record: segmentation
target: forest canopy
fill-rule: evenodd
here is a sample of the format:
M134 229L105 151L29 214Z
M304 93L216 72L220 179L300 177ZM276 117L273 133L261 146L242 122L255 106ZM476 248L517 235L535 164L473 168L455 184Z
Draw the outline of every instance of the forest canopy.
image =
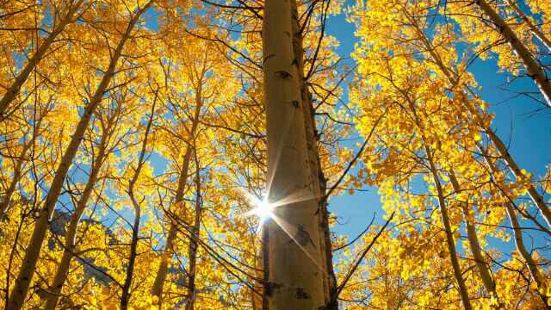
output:
M7 309L244 309L261 310L420 309L551 309L551 0L0 0L0 305Z

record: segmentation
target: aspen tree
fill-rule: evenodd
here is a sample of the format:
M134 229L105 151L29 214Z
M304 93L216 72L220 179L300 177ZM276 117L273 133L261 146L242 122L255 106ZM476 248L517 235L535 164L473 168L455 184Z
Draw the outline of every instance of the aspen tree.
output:
M174 161L180 161L178 172L177 185L171 205L165 214L169 221L168 235L161 256L161 261L150 293L159 298L159 305L162 305L164 283L167 277L168 265L175 251L174 247L178 236L178 225L182 225L174 218L187 218L188 212L184 201L184 197L190 177L190 167L192 163L199 132L201 128L202 119L209 109L211 104L217 105L220 97L228 94L223 94L219 84L223 79L221 69L225 69L219 54L210 54L214 44L207 42L203 42L193 37L187 37L186 43L193 45L185 48L177 44L173 47L176 61L174 66L178 68L177 75L179 80L184 81L187 85L185 89L174 88L174 95L167 95L173 113L179 114L183 110L185 115L179 116L175 124L169 123L165 125L165 131L169 132L171 126L183 129L181 133L177 133L176 143L184 150L183 155L177 152ZM181 92L190 92L190 98L177 98ZM232 85L228 80L224 80L224 86ZM181 29L172 29L177 36ZM168 84L175 83L167 76Z
M108 67L103 76L101 81L93 95L90 99L77 126L69 144L57 169L44 204L41 209L33 231L31 239L23 258L23 263L16 280L16 283L10 294L9 301L7 307L10 310L21 309L28 291L34 272L39 255L49 224L49 219L54 210L69 168L77 152L83 136L94 113L97 107L101 102L105 92L113 76L114 76L118 61L122 55L123 49L125 44L131 36L131 33L140 17L151 5L153 1L150 1L139 9L131 18L126 29L113 53Z
M125 278L124 282L122 286L122 291L120 301L120 308L124 310L128 309L131 296L131 287L132 285L136 259L138 254L137 250L139 241L140 224L142 212L141 200L138 200L136 189L136 184L147 160L146 155L155 113L156 104L158 99L158 88L155 92L149 119L146 125L140 152L138 157L138 161L135 168L133 168L134 172L131 179L128 181L127 193L131 201L134 211L134 220L131 227L132 233L129 252L128 262L126 267Z
M337 49L341 32L328 31L344 1L262 0L251 1L199 0L155 1L155 10L141 15L134 26L128 25L147 0L84 1L35 66L0 118L0 277L0 308L183 309L323 310L348 309L547 309L549 301L549 248L540 245L551 232L548 196L551 192L551 166L542 178L524 171L493 127L494 113L500 118L501 109L487 111L476 80L480 60L486 59L514 76L527 69L474 0L357 0L347 15L357 28L351 61ZM0 0L0 100L77 0ZM536 31L548 37L551 2L544 0L485 0L503 19L537 61L544 61L545 44ZM357 205L338 202L335 217L329 218L328 199L333 195L377 190L386 224L379 225L379 208L371 210L374 197L356 197ZM348 211L378 211L371 221L345 223ZM328 227L334 223L362 230L358 235L332 234ZM26 291L14 307L9 301L24 284Z
M504 204L513 233L516 249L524 260L525 263L533 280L536 284L537 294L541 299L544 304L548 304L548 298L545 293L547 290L547 284L544 275L538 266L531 254L527 249L525 245L522 230L517 216L517 212L510 198L507 199L511 201ZM487 149L479 146L482 155L491 172L495 174L499 172ZM504 195L508 195L505 192Z
M469 297L467 287L464 280L458 258L455 241L450 221L448 207L445 199L445 195L442 184L434 158L434 152L430 147L426 140L424 131L426 130L417 114L414 103L407 95L401 91L404 95L404 98L409 105L414 118L415 122L419 128L424 150L427 157L428 167L433 179L436 188L438 203L440 210L443 225L446 238L447 247L450 255L450 259L453 269L455 279L457 283L463 306L467 310L473 309Z
M467 85L463 84L457 73L444 64L444 62L425 33L416 23L412 18L407 19L415 25L415 29L419 36L422 44L434 63L436 64L438 69L447 77L454 92L453 93L460 98L460 101L464 106L472 115L476 122L487 135L494 145L514 176L519 180L525 179L526 177L517 163L508 150L505 144L488 124L485 120L484 114L479 107L474 106L468 95L475 95ZM540 211L548 226L551 227L551 211L545 202L541 194L539 194L532 181L528 185L528 194L536 206Z
M151 295L159 297L159 305L162 305L162 298L164 283L166 280L170 259L173 254L173 249L177 234L177 223L170 219L170 225L165 246L161 255L161 261L155 277L154 283L151 289ZM182 167L179 175L177 187L174 198L174 207L183 208L184 206L183 200L186 186L187 186L186 182L188 177L192 153L192 148L188 146L182 160ZM177 210L172 210L172 212L177 212Z
M299 16L297 4L297 0L291 0L293 41L293 49L298 76L300 83L301 99L306 132L306 141L307 145L312 184L311 189L319 205L320 237L322 266L323 270L325 295L329 298L326 302L328 307L336 308L336 280L332 264L332 249L328 218L326 188L326 179L322 170L317 141L317 132L312 99L312 95L308 89L307 81L305 76L304 57L303 31L299 21ZM313 62L310 66L314 66Z
M498 298L495 283L490 272L490 269L483 256L475 225L470 211L468 202L459 202L463 213L466 229L468 242L469 242L471 252L484 286L488 293L495 298ZM461 193L461 186L454 172L452 170L449 175L450 180L455 193Z
M173 252L173 248L177 235L177 222L170 220L170 226L165 247L162 254L160 263L151 292L154 296L158 296L160 305L162 302L162 296L164 284L167 275L169 259ZM192 141L186 141L186 150L182 158L182 167L179 173L178 181L173 204L176 208L171 211L177 214L185 212L183 201L189 175L189 169L194 149ZM191 121L191 126L189 133L191 139L195 139L199 125L200 116L202 105L201 89L202 85L199 83L195 101L196 102L195 111Z
M75 209L68 224L67 230L63 247L63 253L54 275L46 297L45 310L54 310L61 296L61 292L67 278L72 260L75 255L77 231L83 215L86 209L88 202L92 195L94 188L100 177L100 172L110 153L117 146L110 146L109 141L113 135L117 124L117 119L120 115L120 111L108 116L100 122L102 128L101 135L96 156L93 158L93 162L88 179L80 197L76 204Z
M526 14L526 13L521 10L516 1L510 0L506 0L508 5L510 6L521 19L523 22L527 24L529 28L534 35L545 47L551 53L551 41L543 31L536 25L534 23Z
M202 199L201 186L200 163L197 155L196 142L195 140L193 143L195 150L194 154L195 162L195 197L194 220L191 226L191 233L188 251L189 261L187 278L188 278L187 284L188 288L188 297L185 310L191 310L195 309L195 305L197 298L197 289L196 280L198 265L197 267L198 251L198 246L199 242L202 213Z
M532 54L520 40L517 35L505 21L486 0L475 0L475 2L478 6L489 18L496 27L496 31L500 32L504 39L508 42L515 53L522 61L526 69L528 76L532 78L540 90L544 98L546 104L551 108L551 83L544 69L537 61Z
M514 176L519 180L525 179L526 177L517 163L508 150L507 146L503 142L490 126L485 123L483 115L479 108L474 106L471 101L467 96L466 92L470 92L470 90L459 90L457 94L461 99L461 102L470 113L472 114L476 121L481 127L498 151L500 156L507 165ZM551 227L551 211L545 202L541 194L537 190L533 183L534 182L529 182L527 191L529 196L541 213L548 226ZM438 66L446 75L449 79L452 85L459 85L459 79L444 66L443 63L436 53L433 53L434 59Z
M21 88L29 77L31 73L37 66L55 41L57 37L61 34L67 25L76 21L78 10L83 6L84 0L69 0L63 10L61 20L56 20L53 28L45 39L37 48L34 54L29 59L24 67L15 78L12 84L8 88L0 101L0 121L4 120L8 113L9 106L19 93Z
M264 84L267 124L268 154L268 202L273 203L281 202L284 204L275 208L273 218L265 224L267 236L265 240L265 281L264 285L266 305L268 309L317 309L323 307L329 298L324 287L325 278L322 255L321 232L319 217L319 209L312 191L312 175L307 148L307 134L305 126L304 105L301 98L301 82L299 73L295 65L296 57L293 47L293 19L291 1L266 0L264 8L263 31ZM285 200L298 194L307 196L305 200L296 202L286 202Z

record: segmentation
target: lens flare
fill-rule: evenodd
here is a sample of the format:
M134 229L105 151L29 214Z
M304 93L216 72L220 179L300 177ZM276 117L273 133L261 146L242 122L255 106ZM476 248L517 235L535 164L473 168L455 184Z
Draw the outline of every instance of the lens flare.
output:
M264 222L272 218L273 216L274 205L270 203L269 202L267 198L263 198L262 200L258 199L254 199L252 203L254 207L248 212L252 215L254 215L258 217L261 222Z

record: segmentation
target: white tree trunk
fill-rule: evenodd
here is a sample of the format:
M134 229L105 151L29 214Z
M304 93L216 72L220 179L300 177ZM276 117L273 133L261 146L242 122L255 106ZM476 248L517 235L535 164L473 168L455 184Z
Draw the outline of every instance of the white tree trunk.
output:
M534 81L542 94L547 105L551 108L551 82L547 77L546 73L542 66L536 61L531 53L521 41L512 29L494 9L484 0L475 0L475 2L479 7L489 18L503 37L510 45L516 55L520 58L524 65L527 73Z
M324 288L325 278L322 255L324 255L320 237L319 207L317 203L307 149L307 137L301 93L300 76L296 66L296 56L293 50L292 8L289 0L265 0L263 36L265 99L267 117L269 201L272 203L299 196L305 200L287 203L277 207L274 211L274 219L267 222L264 228L267 232L265 247L266 262L265 305L269 310L316 309L324 307L328 297Z
M56 26L52 30L41 44L37 48L35 52L23 68L16 77L12 84L8 88L6 92L0 101L0 122L7 116L9 106L19 93L21 88L31 73L42 59L59 34L62 33L66 26L74 21L75 14L82 4L84 0L78 0L74 3L68 5L66 13Z
M31 282L34 274L40 251L48 229L50 216L53 212L58 199L70 166L76 154L89 123L97 107L103 99L104 93L115 73L116 66L121 55L123 48L140 16L149 7L151 3L150 1L131 19L125 32L113 54L109 66L95 92L87 105L68 146L57 169L44 204L40 211L28 246L23 258L22 265L7 303L7 310L17 310L21 309L25 300Z

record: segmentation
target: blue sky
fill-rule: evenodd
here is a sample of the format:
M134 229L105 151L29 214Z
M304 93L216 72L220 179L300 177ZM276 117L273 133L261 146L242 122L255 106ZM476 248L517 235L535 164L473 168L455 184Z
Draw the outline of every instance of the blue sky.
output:
M536 178L544 175L547 165L551 163L551 109L545 108L541 105L526 97L518 96L511 92L506 90L507 74L499 73L495 61L484 61L477 60L469 69L474 73L482 89L480 96L489 103L489 110L496 114L493 124L494 129L505 143L509 145L511 153L521 167L532 173ZM340 234L347 234L354 236L363 230L376 212L376 223L383 223L382 217L383 213L376 188L368 188L368 192L358 192L353 195L345 194L330 199L330 211L339 217L339 224L335 227L335 231ZM328 34L336 37L341 42L338 52L343 58L349 56L353 49L356 41L354 34L354 26L346 21L344 14L330 17L328 21ZM509 89L537 91L535 86L528 77L515 82Z

